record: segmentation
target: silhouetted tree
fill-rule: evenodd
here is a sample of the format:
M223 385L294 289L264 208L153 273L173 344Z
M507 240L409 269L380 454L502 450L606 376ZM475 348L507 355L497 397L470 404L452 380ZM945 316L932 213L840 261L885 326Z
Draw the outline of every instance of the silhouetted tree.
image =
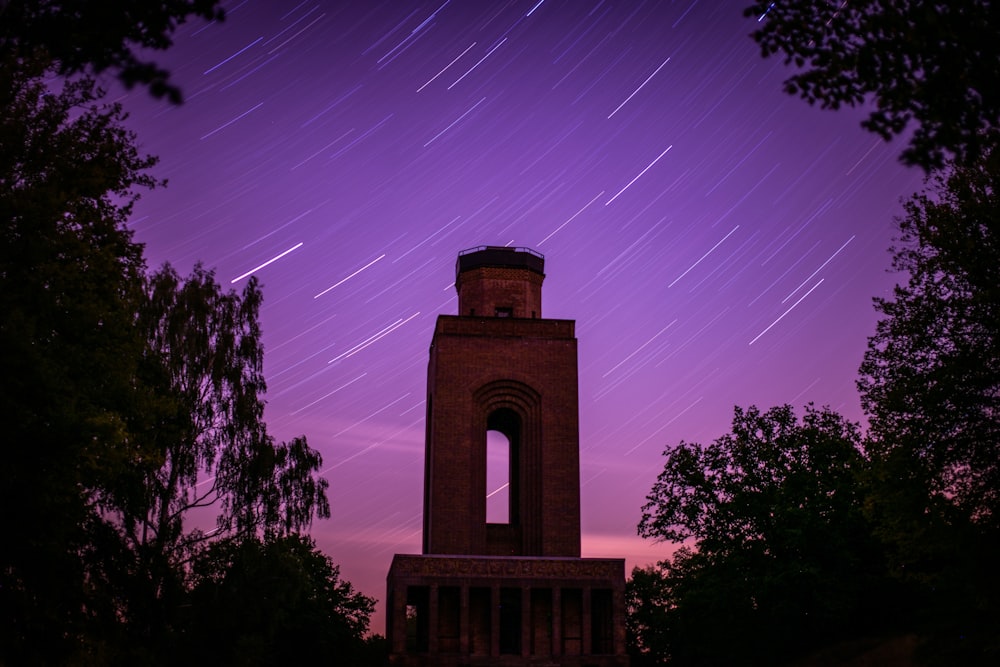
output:
M225 665L291 665L324 664L365 665L373 649L364 638L375 601L355 591L350 583L339 578L339 568L317 549L311 539L293 535L262 540L256 538L224 540L215 543L198 559L194 570L196 582L191 595L191 610L179 648L184 664Z
M126 449L125 411L142 342L134 330L134 307L143 272L141 249L124 225L140 189L157 184L145 172L155 161L137 152L134 135L121 125L124 115L119 105L102 103L93 82L85 78L61 84L43 80L47 62L30 60L13 63L7 54L0 63L0 379L0 397L6 419L0 478L0 618L0 661L10 664L53 660L77 649L80 632L91 617L83 602L87 596L80 550L90 543L94 513L91 493L112 483L129 465L128 459L110 454Z
M179 89L169 82L169 72L139 54L144 51L163 50L171 46L174 30L191 16L220 21L224 14L220 0L120 0L105 2L90 0L0 0L0 58L47 60L58 74L100 73L109 69L129 88L138 84L147 86L155 97L167 96L174 103L182 101Z
M626 632L628 649L631 657L632 667L650 667L669 663L670 652L670 613L673 602L673 597L663 570L663 564L655 566L651 565L644 568L634 567L630 579L626 581Z
M669 657L686 664L770 664L837 639L876 631L887 623L883 616L889 606L888 581L881 553L863 514L864 489L859 476L866 466L859 429L834 412L808 407L800 423L790 406L760 412L757 408L735 409L732 431L708 446L683 442L666 450L664 468L646 499L639 527L640 536L690 545L659 565L664 578L655 589L669 600L655 611L666 616L665 628Z
M113 483L91 490L95 507L123 544L113 552L123 560L118 572L104 564L105 582L118 602L117 615L142 645L156 647L156 640L170 641L174 611L184 591L186 567L203 541L234 536L246 540L260 534L267 540L307 528L315 515L328 518L327 481L316 476L322 459L300 436L289 443L276 443L267 433L263 419L265 382L262 373L263 353L257 316L262 296L253 278L240 294L223 292L211 273L199 267L183 282L169 266L150 276L136 308L135 328L146 344L138 362L131 407L127 417L125 451L119 455L131 463ZM215 529L205 532L191 516L208 508L215 514Z
M365 637L358 657L354 664L358 667L383 667L389 664L389 644L387 638L383 635L375 633Z
M894 564L900 576L921 583L929 598L928 630L952 643L1000 653L995 629L1000 626L1000 580L993 565L1000 559L1000 188L1000 153L994 153L976 164L959 166L931 180L929 189L905 202L893 259L894 268L907 274L906 282L895 287L892 297L874 300L883 316L869 342L858 380L864 408L870 416L873 439L870 449L876 464L871 509L883 538L894 547Z
M124 72L137 63L129 47L115 48L115 20L105 27L110 34L63 45L77 55L53 55L41 41L61 39L42 27L76 17L73 29L89 35L105 7L100 3L26 3L0 3L0 372L0 396L8 419L0 482L0 664L144 663L172 636L178 605L185 595L190 560L207 536L190 519L191 511L211 504L219 519L212 536L274 539L308 526L314 516L329 516L325 482L317 477L321 457L302 438L275 444L263 424L262 352L257 317L261 296L254 280L240 295L222 293L211 273L198 268L186 282L168 268L146 278L141 249L125 226L139 189L159 185L146 172L156 161L139 153L120 106L103 102L104 94L88 76L52 77L53 69L70 73L113 66ZM137 33L117 34L118 41L157 47L157 30L171 31L177 18L206 3L130 4L109 9L138 21Z
M1000 7L990 0L954 0L947 2L925 2L917 0L830 2L826 0L794 0L787 2L759 0L745 10L745 15L761 19L753 35L765 57L781 52L797 72L784 83L785 91L826 108L871 104L875 107L861 126L887 139L914 130L901 157L905 163L922 167L926 172L942 166L947 160L974 161L985 148L997 143L1000 117Z

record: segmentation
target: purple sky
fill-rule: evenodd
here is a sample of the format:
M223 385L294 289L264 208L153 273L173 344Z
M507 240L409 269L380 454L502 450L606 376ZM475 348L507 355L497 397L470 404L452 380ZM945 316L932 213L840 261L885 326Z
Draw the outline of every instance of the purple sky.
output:
M372 630L383 632L384 579L393 553L419 553L426 356L437 314L455 314L454 267L458 251L478 245L525 245L546 255L543 315L576 320L579 343L583 556L626 557L628 569L667 556L670 546L645 543L634 535L641 505L662 465L662 450L682 439L707 443L729 430L733 406L817 403L862 418L853 379L876 318L870 297L886 294L897 277L885 272L900 198L920 188L921 174L898 165L899 143L887 144L860 129L858 111L823 112L781 92L780 82L790 73L778 59L762 60L739 2L622 2L578 0L307 2L248 1L231 4L225 23L184 25L172 50L158 56L187 96L177 109L137 91L122 97L144 150L162 157L154 174L170 179L169 187L144 195L131 224L152 268L169 261L185 274L199 260L239 288L252 270L262 280L269 430L280 440L303 434L323 455L333 517L312 527L319 545L361 591L381 599Z

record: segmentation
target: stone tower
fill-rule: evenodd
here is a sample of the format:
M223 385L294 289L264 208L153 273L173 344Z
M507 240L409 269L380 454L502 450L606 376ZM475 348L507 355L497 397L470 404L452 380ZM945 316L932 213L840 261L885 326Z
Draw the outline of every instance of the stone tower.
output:
M544 277L544 257L528 249L483 247L460 252L456 269L459 315L439 315L431 344L428 370L424 489L423 555L395 555L388 577L387 630L393 664L410 666L513 665L545 664L572 667L604 667L628 665L624 650L624 560L580 558L580 514L577 349L573 320L542 319L541 288ZM496 431L506 439L507 508L502 522L487 523L487 431Z

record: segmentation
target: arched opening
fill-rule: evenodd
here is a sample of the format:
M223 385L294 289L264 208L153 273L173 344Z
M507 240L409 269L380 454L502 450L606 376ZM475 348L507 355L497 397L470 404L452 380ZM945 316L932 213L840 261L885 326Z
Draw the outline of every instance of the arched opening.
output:
M501 408L490 414L487 420L486 447L486 522L493 524L505 524L516 525L519 520L519 454L521 435L521 421L517 413L507 408Z
M486 462L486 523L506 524L510 522L510 444L509 440L502 432L495 430L487 430Z

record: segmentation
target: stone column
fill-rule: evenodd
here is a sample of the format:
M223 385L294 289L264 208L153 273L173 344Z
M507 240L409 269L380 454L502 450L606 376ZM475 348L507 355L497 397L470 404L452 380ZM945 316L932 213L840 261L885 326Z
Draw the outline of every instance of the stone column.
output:
M625 604L625 596L624 587L620 587L616 586L613 593L613 618L614 622L613 629L614 651L615 655L626 655Z
M390 607L387 611L390 615L389 619L391 638L391 653L401 654L406 651L406 601L407 587L403 585L398 585L394 582L391 595Z

